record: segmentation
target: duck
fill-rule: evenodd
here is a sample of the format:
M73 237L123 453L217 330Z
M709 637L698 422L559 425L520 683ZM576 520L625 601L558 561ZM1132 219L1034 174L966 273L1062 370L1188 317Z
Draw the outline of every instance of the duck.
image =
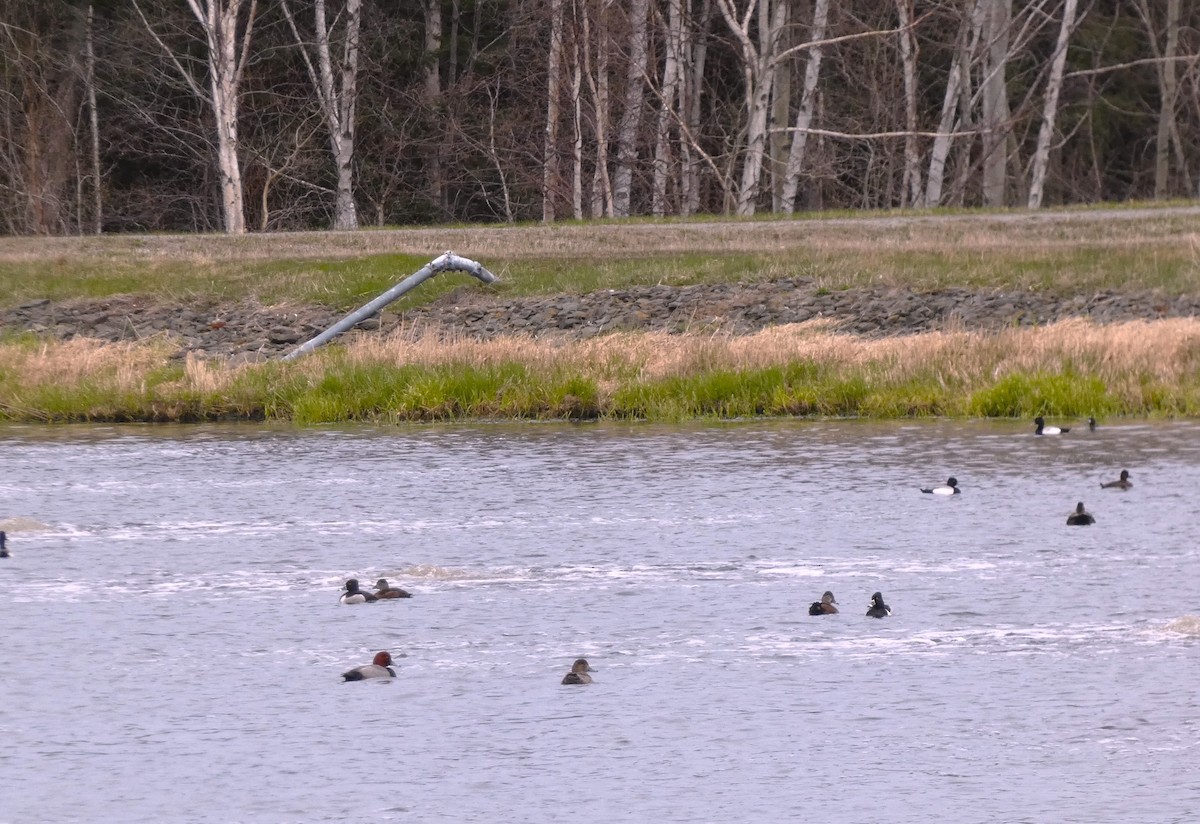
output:
M836 605L837 603L831 590L823 593L820 601L813 602L810 606L808 612L812 616L816 616L830 614L837 614L839 611Z
M891 615L891 609L884 602L881 592L875 592L872 596L866 616L876 618L883 618Z
M1042 416L1038 416L1034 420L1036 427L1035 435L1050 435L1065 434L1071 431L1069 427L1046 426Z
M1130 479L1130 473L1126 470L1122 470L1118 480L1100 484L1100 487L1104 489L1111 488L1125 490L1131 489L1132 485Z
M357 604L371 602L378 600L377 596L359 589L359 583L357 579L352 578L345 581L345 590L340 598L340 603L345 604Z
M1069 515L1066 521L1067 525L1090 525L1095 523L1094 517L1085 510L1083 502L1079 502L1074 512Z
M353 681L359 681L372 678L391 678L397 676L392 666L392 658L389 652L381 651L376 653L371 664L360 666L343 673L342 677L346 682Z
M950 476L945 485L931 488L921 488L921 492L938 495L945 495L947 496L962 493L958 487L956 478Z
M7 544L7 537L5 531L0 531L0 558L9 558L10 554L7 549L6 542Z
M561 684L565 685L584 684L591 684L593 679L588 673L594 671L590 666L587 660L583 658L580 658L575 660L570 671L562 679Z
M1088 425L1090 431L1094 432L1097 428L1097 423L1094 417L1090 416L1087 421Z
M374 594L377 599L391 599L408 598L412 597L410 593L400 588L390 586L386 579L381 578L376 583L376 590Z

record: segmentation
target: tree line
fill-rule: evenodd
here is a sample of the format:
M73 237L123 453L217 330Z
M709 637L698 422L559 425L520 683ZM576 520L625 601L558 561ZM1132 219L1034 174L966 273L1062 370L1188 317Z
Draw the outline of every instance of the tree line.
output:
M1185 0L85 0L0 0L0 233L57 234L135 231L263 231L462 221L513 221L949 206L1024 206L1200 196L1200 3Z

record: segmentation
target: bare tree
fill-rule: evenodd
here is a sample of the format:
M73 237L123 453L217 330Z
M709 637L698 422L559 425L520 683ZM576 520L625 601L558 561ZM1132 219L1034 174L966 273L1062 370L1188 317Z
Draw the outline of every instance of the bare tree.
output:
M905 160L902 187L902 201L907 200L912 206L923 206L923 189L921 181L920 159L916 133L918 126L917 95L917 71L918 49L914 31L913 12L913 0L895 0L899 21L899 40L903 66L905 97L906 129L908 133L905 137Z
M616 136L617 144L616 168L613 177L613 214L618 217L628 217L631 213L633 172L637 156L637 144L646 98L644 88L648 50L648 30L649 0L631 0L629 13L630 33L624 105Z
M563 18L563 0L551 0L551 26L547 73L548 86L544 149L543 153L542 220L548 224L555 220L555 196L558 186L559 171L558 156L558 134L562 88Z
M941 202L946 163L954 140L958 124L968 122L971 117L971 72L976 62L983 20L984 0L970 0L967 12L960 22L955 49L949 69L938 128L931 148L924 200L925 205L936 206ZM960 115L960 97L962 102Z
M800 175L803 168L809 130L812 124L816 100L816 95L823 53L821 42L825 39L830 0L816 0L814 5L804 83L797 112L785 174L780 206L785 213L791 214L794 210Z
M280 0L282 9L301 52L307 73L316 93L329 136L331 150L336 168L336 193L333 226L334 230L354 230L359 227L354 195L353 170L358 82L359 37L362 15L361 0L346 0L342 15L337 15L343 20L341 50L336 66L331 47L333 28L327 23L326 0L314 0L314 37L311 43L301 35L288 0Z
M1184 154L1177 127L1176 108L1178 93L1177 64L1179 46L1181 15L1181 0L1166 0L1166 17L1163 28L1165 44L1160 47L1158 32L1147 0L1133 0L1133 5L1145 28L1155 63L1159 87L1159 109L1155 142L1155 198L1159 199L1169 195L1171 145L1175 145L1178 165L1183 172Z
M1058 102L1061 91L1068 46L1071 35L1076 26L1077 0L1065 0L1062 20L1049 74L1043 104L1042 120L1034 156L1027 208L1035 209L1041 207L1052 138L1058 111Z
M744 87L745 123L745 151L736 208L737 215L750 215L754 214L766 145L769 108L779 57L782 34L788 19L789 4L785 0L759 0L750 0L744 11L739 11L733 0L717 0L718 7L730 30L738 41Z
M166 54L194 95L206 101L212 109L217 140L217 165L219 173L225 231L229 234L245 234L244 195L239 154L238 124L240 87L249 50L257 8L257 0L186 0L187 5L203 29L206 46L209 91L205 93L202 85L156 32L143 13L137 0L132 0L134 7L143 23Z
M984 16L984 33L987 46L984 78L982 84L982 124L983 128L982 155L983 170L982 185L983 203L989 206L1004 206L1006 200L1008 152L1007 147L1010 124L1010 111L1007 94L1007 66L1010 55L1010 28L1013 0L986 0Z

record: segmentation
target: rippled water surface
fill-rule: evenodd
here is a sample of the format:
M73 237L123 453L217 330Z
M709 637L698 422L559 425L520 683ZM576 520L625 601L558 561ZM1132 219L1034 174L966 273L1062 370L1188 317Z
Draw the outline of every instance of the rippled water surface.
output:
M1200 425L1116 425L1037 439L1026 424L780 422L673 428L551 425L308 430L259 428L0 428L0 519L14 557L0 561L0 821L286 821L371 820L541 822L569 817L587 821L1192 822L1200 819L1200 555L1195 524L1200 476ZM349 575L369 583L382 576L416 594L410 600L342 607L337 591ZM395 681L341 684L340 673L386 648L398 658ZM561 687L561 676L581 654L598 669L591 687ZM830 588L842 614L811 619L806 606ZM863 617L873 591L881 590L895 613L883 621ZM953 473L965 493L948 499L919 493ZM1082 499L1098 524L1068 529L1065 515ZM1098 489L1125 467L1136 484L1130 492Z

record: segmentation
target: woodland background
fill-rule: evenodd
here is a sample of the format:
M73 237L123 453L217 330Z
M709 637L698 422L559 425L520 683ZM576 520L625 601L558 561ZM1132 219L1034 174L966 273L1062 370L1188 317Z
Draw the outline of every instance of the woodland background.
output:
M245 232L452 222L485 222L951 206L1029 206L1200 196L1200 1L1183 0L97 0L0 0L0 233L16 235L162 231Z

